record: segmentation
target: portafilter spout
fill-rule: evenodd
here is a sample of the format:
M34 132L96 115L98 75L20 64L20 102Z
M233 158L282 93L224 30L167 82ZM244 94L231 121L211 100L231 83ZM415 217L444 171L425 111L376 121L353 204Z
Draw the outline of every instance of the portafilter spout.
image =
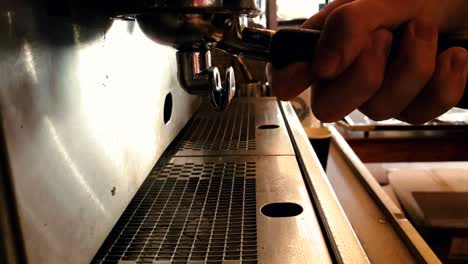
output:
M217 13L213 14L209 13L188 13L166 12L159 12L156 14L147 14L137 16L137 20L144 33L151 39L158 43L176 48L177 52L178 77L181 87L189 93L209 97L214 108L218 110L224 110L235 95L236 90L234 72L233 68L229 67L224 74L224 82L217 66L212 65L210 49L216 46L217 43L221 42L225 34L226 29L234 18L233 14Z

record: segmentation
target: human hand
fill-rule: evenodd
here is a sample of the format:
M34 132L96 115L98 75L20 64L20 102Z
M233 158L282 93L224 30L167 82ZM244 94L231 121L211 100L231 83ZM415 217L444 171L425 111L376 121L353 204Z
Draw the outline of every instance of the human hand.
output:
M312 84L314 89L312 106L314 114L322 121L329 122L338 120L357 108L374 120L382 120L394 117L410 123L423 123L447 111L459 101L463 94L468 75L468 53L464 48L454 47L437 54L437 41L438 33L455 32L468 27L468 1L460 0L445 1L429 0L406 1L402 0L355 0L335 0L308 21L302 27L322 30L322 35L316 50L314 62L297 63L280 70L268 66L268 76L274 92L277 97L283 100L291 99ZM402 30L401 41L395 59L388 63L388 57L392 43L393 31L398 28Z

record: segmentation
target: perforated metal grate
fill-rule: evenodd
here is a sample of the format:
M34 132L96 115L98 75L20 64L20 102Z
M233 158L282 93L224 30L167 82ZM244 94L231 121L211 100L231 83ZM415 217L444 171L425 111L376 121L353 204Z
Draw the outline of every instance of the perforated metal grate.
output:
M102 246L92 263L224 263L257 263L256 195L256 165L253 161L243 163L206 163L202 164L186 163L177 164L171 163L155 167L133 199Z
M184 133L182 138L175 147L176 150L256 150L255 129L255 105L251 102L235 101L223 112L215 112L211 109L203 109L189 123Z

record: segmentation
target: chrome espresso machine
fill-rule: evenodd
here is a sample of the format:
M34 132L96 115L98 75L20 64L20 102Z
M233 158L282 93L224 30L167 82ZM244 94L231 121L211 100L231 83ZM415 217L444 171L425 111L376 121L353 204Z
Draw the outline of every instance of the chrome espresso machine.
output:
M348 219L314 152L290 103L277 101L274 97L239 97L239 90L247 87L233 67L240 67L232 55L272 62L275 67L282 67L293 61L310 59L312 49L288 45L295 38L306 39L305 46L319 38L319 31L284 30L275 32L265 29L267 2L260 0L185 0L110 1L9 0L0 2L0 107L1 121L0 234L0 263L121 263L224 263L367 263L374 258L369 249ZM406 252L386 259L437 263L437 259L420 240L395 236ZM228 63L218 64L213 51L228 57Z

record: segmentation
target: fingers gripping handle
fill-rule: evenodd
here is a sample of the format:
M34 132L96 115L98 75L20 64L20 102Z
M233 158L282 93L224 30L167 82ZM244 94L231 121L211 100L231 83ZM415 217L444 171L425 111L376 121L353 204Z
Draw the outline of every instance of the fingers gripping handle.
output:
M447 49L453 47L462 47L466 50L468 50L468 35L449 35L445 36L443 35L439 35L438 46L438 53L442 52ZM465 85L465 89L462 98L457 105L457 107L468 109L468 80Z
M309 62L313 60L315 50L315 46L320 37L320 31L316 30L300 29L281 29L274 34L272 39L270 48L271 52L271 60L272 64L275 69L281 69L292 63L299 62ZM468 50L468 36L449 36L439 35L438 51L439 53L451 47L462 47ZM468 82L465 87L465 91L463 96L457 107L468 109ZM398 43L398 39L394 39L394 42ZM398 34L394 37L398 38Z
M316 30L298 29L280 29L273 36L270 47L272 64L275 69L281 69L292 63L299 62L308 62L312 61L315 49L315 46L320 37L320 31Z

